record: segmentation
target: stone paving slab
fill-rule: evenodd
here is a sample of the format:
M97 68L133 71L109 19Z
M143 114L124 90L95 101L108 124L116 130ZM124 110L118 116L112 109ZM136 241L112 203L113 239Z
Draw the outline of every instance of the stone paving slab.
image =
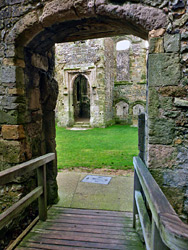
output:
M88 173L80 173L70 171L72 172L59 172L57 179L59 190L59 197L60 199L57 205L63 207L91 209L102 209L106 210L127 211L132 211L133 203L133 176L112 176L111 174L112 179L108 185L99 184L82 182L82 180Z

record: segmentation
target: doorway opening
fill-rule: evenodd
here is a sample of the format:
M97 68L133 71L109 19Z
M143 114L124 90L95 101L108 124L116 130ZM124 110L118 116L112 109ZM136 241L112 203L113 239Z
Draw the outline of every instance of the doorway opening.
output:
M80 74L76 78L73 85L73 100L74 114L74 118L75 122L80 121L85 121L89 122L90 116L90 86L86 77Z
M131 35L122 36L98 38L73 42L59 43L55 45L56 58L56 74L55 76L59 86L59 95L57 103L56 114L57 125L56 130L57 156L59 173L57 178L58 182L60 200L58 206L79 208L106 209L120 211L131 211L132 207L132 196L128 195L132 193L133 183L133 167L132 158L138 154L138 130L136 126L141 108L144 112L146 101L146 81L147 71L146 67L147 49L145 41L138 37ZM107 186L97 183L97 178L107 178L108 174L113 178ZM88 172L95 179L96 183L82 182L84 178L88 179ZM116 47L122 42L121 50ZM89 120L89 127L87 127L86 120ZM123 192L120 190L127 190L127 195ZM69 183L73 183L70 190Z

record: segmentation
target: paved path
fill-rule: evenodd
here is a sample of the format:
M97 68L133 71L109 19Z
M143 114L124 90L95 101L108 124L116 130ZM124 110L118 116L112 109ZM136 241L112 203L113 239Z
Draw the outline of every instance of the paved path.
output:
M97 184L81 182L82 180L88 173L66 172L59 172L57 180L59 189L59 197L60 199L58 205L59 206L70 208L98 209L110 210L121 211L132 211L133 205L133 176L111 176L112 178L108 185L101 184Z

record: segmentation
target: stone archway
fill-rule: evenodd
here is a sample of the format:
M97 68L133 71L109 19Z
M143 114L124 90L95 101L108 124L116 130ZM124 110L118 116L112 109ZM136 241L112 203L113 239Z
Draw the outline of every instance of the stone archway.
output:
M74 115L74 120L76 121L81 120L85 120L89 121L90 117L90 88L89 84L87 80L83 75L79 75L74 81L73 88L73 97Z
M148 69L148 86L147 115L148 141L147 152L148 166L156 179L164 190L168 189L169 197L177 197L178 203L171 201L180 214L188 214L187 204L188 200L186 194L187 188L187 168L186 149L187 145L186 128L187 121L186 110L188 106L187 93L187 70L186 66L187 60L186 54L187 48L186 17L186 8L182 7L185 12L176 13L177 5L172 3L168 5L167 1L143 1L143 4L129 3L121 0L122 5L109 0L80 0L76 1L70 0L63 1L57 0L47 1L25 5L25 9L19 1L12 5L6 5L4 1L0 4L5 22L1 25L2 29L1 34L2 39L0 57L1 55L1 80L2 86L1 93L1 125L2 129L1 142L1 168L6 168L46 152L55 152L55 140L54 127L55 123L54 104L56 97L56 84L53 77L54 59L53 44L60 42L73 41L92 38L120 35L132 34L147 40L148 34L152 29L150 43ZM55 161L48 169L48 184L49 202L53 203L57 198L57 190L56 179L57 165ZM36 137L36 132L42 136ZM171 18L167 19L168 12ZM14 131L13 136L9 131ZM182 55L180 62L180 51ZM161 152L164 153L161 159ZM21 129L23 133L19 134ZM51 113L50 118L47 116Z

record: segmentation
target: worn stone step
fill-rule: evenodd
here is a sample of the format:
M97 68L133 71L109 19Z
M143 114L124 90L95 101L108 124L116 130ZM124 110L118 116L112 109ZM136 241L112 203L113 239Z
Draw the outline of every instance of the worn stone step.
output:
M89 128L90 126L90 124L88 123L80 122L76 122L73 126L73 127L77 128L81 128L79 127L84 128Z

